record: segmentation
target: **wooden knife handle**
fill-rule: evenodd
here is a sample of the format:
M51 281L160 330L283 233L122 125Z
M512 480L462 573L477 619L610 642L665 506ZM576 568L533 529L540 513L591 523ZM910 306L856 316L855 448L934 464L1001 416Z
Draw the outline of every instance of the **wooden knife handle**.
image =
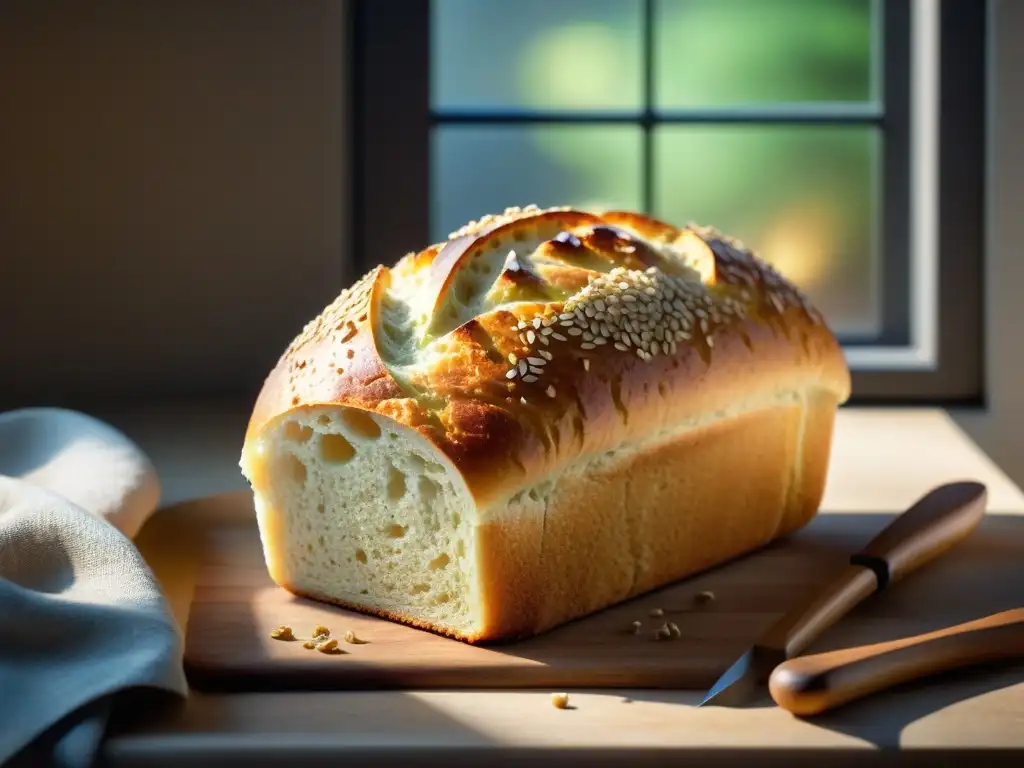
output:
M879 578L879 588L883 588L933 559L964 539L977 527L985 513L987 490L982 483L965 481L946 484L932 490L890 524L863 549L851 558L851 562L872 568Z
M779 662L797 655L817 639L823 632L869 596L928 562L968 536L984 517L987 494L986 486L978 482L966 481L946 484L931 490L895 519L863 549L850 559L850 564L808 604L799 606L779 620L755 647L754 653Z
M780 707L800 716L814 715L895 685L961 667L1024 656L1024 609L1018 608L941 630L898 640L792 659L776 667L769 678L769 692Z

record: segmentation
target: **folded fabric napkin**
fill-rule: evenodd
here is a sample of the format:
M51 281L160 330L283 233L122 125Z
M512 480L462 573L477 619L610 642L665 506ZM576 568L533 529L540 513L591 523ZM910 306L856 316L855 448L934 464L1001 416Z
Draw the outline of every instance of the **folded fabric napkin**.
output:
M32 764L91 765L103 735L112 697L123 691L145 688L184 697L188 689L182 669L182 635L150 570L131 541L159 503L160 487L153 465L138 447L113 427L83 414L62 409L32 408L0 414L0 766L11 760Z

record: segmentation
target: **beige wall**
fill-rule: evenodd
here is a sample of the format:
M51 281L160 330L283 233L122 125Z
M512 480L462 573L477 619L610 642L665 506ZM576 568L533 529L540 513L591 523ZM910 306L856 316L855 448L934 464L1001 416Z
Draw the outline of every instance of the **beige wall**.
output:
M0 407L92 397L143 397L171 392L253 390L294 332L335 294L344 278L346 216L343 106L346 59L341 0L229 0L45 2L14 0L0 11Z
M987 182L987 206L988 210L985 285L986 345L986 375L989 406L985 412L954 413L960 424L1018 484L1024 484L1024 293L1024 141L1024 47L1020 42L1024 29L1024 3L1019 0L993 0L989 28L989 55L992 74L989 91Z

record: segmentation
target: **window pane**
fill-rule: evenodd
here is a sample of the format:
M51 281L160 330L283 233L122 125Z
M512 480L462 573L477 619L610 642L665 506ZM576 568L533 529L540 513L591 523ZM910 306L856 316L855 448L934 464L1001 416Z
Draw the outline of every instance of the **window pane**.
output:
M431 0L431 106L444 109L507 108L534 109L639 109L642 91L641 22L642 2L635 0Z
M437 128L433 135L432 201L431 222L433 239L439 240L468 222L488 213L499 212L510 206L524 206L534 203L540 206L568 205L641 208L641 130L631 126L545 126L450 126Z
M878 184L881 148L879 131L871 127L709 126L665 126L655 130L655 214L678 225L691 221L712 226L739 238L801 286L826 314L832 327L840 334L862 335L878 333L881 325L877 278Z
M655 99L657 108L683 108L787 102L865 102L875 98L872 74L873 13L878 13L874 0L655 0Z

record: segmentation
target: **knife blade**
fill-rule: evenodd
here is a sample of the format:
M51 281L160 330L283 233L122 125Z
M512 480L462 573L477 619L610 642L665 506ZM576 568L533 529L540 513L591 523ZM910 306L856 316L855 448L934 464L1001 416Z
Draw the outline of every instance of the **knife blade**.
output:
M932 489L896 518L862 549L850 557L848 563L833 580L783 616L729 667L707 692L700 706L741 706L751 701L760 687L765 685L776 666L797 655L811 644L827 629L870 596L886 588L932 560L970 535L986 513L987 486L972 480L945 484Z

